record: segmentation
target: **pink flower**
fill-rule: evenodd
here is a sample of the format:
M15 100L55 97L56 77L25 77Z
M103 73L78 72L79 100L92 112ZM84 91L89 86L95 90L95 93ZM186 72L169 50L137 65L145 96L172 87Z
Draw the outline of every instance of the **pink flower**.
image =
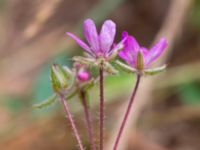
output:
M143 67L143 68L147 68L149 64L156 60L162 53L167 46L167 42L165 38L161 38L153 47L148 50L147 48L143 47L141 47L134 37L129 35L128 34L127 32L123 32L122 34L122 38L127 37L124 43L124 48L120 51L118 55L124 60L125 60L127 64L128 64L132 67L136 69L138 69L138 57L140 53L142 57L141 59Z
M69 32L65 33L68 35L72 38L88 53L92 56L96 58L97 58L100 56L106 58L113 54L115 52L122 47L122 42L125 40L123 40L118 44L115 46L113 46L113 44L116 32L116 24L111 20L106 20L103 24L99 35L96 28L96 27L92 19L87 19L84 21L83 28L83 33L86 39L88 44L87 44L83 41L73 34Z

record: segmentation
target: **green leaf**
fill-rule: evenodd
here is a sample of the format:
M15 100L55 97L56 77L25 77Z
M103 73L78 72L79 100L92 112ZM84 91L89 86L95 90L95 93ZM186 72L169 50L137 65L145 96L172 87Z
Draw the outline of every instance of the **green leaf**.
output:
M41 109L45 107L49 106L56 102L57 97L55 94L51 96L45 100L40 103L33 105L33 108Z

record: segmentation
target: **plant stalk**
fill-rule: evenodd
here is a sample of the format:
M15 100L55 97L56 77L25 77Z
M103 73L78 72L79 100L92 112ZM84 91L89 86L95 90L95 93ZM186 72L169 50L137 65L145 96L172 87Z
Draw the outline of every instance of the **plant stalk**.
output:
M81 98L84 111L85 115L86 126L87 128L89 140L91 147L92 150L96 150L95 142L94 138L94 134L93 129L91 116L89 110L89 109L86 98L86 92L82 90L80 92L80 96Z
M99 109L100 113L100 150L103 150L104 134L104 130L103 132L104 128L104 82L103 69L103 65L99 68L100 82L100 105Z
M129 101L128 106L126 111L121 125L119 131L117 135L117 137L114 144L113 150L117 150L117 147L119 143L120 139L122 135L122 133L124 129L126 123L128 119L129 113L130 115L131 108L135 98L136 92L137 94L137 89L138 89L141 77L141 75L139 74L137 74L137 77L135 86L132 93L131 97Z
M64 95L61 94L60 97L62 105L63 103L65 113L66 113L67 118L68 118L70 123L76 139L78 143L79 148L80 150L84 150L80 136L79 132L78 131L74 121L67 102L65 99Z

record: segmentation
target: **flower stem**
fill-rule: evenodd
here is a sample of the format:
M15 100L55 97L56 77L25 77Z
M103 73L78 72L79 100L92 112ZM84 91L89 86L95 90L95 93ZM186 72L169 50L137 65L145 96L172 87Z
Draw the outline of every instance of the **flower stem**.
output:
M88 132L89 140L92 150L96 150L95 142L94 138L94 134L92 125L92 121L91 116L89 112L89 110L86 99L86 92L82 90L80 92L80 96L81 98L84 111L85 115L86 124Z
M104 128L104 84L103 86L104 82L103 71L103 67L102 65L99 69L100 79L100 105L99 110L100 108L99 112L100 110L100 150L103 150L103 146L104 134L103 130Z
M136 83L133 91L129 102L128 105L127 109L124 116L123 120L118 133L117 136L116 140L114 144L113 150L117 150L117 147L119 143L122 133L128 118L128 116L131 110L132 105L134 101L135 96L140 82L141 77L142 76L138 74L137 77Z
M67 101L65 99L64 95L61 94L60 97L62 105L63 103L64 109L64 110L69 120L73 131L76 139L78 143L80 150L84 150L80 137L80 135L79 134L76 126L71 113L69 109L69 107Z

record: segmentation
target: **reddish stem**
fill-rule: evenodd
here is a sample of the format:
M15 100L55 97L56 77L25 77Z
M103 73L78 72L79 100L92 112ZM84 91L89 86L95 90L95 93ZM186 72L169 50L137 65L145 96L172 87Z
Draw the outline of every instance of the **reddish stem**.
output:
M73 131L79 146L80 150L84 150L80 137L80 134L79 134L74 121L67 102L65 99L64 95L60 95L60 98L62 103L64 107L64 110L69 120Z
M89 140L92 150L96 150L96 148L95 143L93 130L92 123L91 114L90 116L89 110L86 99L86 95L85 91L82 90L80 94L81 94L81 98L82 102L85 115L86 125L87 127Z
M103 66L101 66L99 70L100 78L100 105L99 110L100 108L99 112L100 110L100 150L103 150L103 146L104 134L103 130L104 128L104 84L103 86L104 82L103 71Z
M128 119L128 116L131 110L132 105L134 101L135 96L140 82L141 77L142 76L138 74L137 77L136 83L134 89L132 93L132 96L131 97L126 111L121 125L118 133L117 136L113 149L113 150L117 150L117 147L119 143L123 130Z

